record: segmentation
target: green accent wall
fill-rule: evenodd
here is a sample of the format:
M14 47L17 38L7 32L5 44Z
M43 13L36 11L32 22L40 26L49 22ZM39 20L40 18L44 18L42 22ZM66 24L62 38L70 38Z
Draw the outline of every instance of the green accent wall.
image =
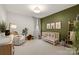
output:
M44 32L48 31L51 32L59 32L60 34L60 38L61 40L65 38L67 34L68 30L68 21L73 21L77 18L76 17L79 13L79 5L74 6L72 7L59 12L48 16L43 18L41 18L41 31ZM61 24L61 29L46 29L46 24L48 23L57 22L60 21L62 25Z

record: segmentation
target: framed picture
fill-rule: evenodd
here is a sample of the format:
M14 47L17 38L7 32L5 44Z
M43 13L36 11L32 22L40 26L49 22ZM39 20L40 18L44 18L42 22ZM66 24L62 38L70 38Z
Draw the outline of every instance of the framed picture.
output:
M49 22L47 25L47 29L51 29L51 24Z
M61 29L61 22L56 22L56 29Z
M51 23L51 29L55 29L56 25L55 27L55 23Z

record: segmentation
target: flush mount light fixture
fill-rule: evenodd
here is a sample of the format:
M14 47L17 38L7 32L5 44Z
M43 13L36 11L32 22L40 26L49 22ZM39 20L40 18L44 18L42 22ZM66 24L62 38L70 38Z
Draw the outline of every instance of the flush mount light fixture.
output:
M40 8L39 7L35 7L34 10L35 13L40 13Z
M30 11L35 13L38 14L41 12L41 13L46 11L47 10L47 6L44 4L29 4L28 7Z

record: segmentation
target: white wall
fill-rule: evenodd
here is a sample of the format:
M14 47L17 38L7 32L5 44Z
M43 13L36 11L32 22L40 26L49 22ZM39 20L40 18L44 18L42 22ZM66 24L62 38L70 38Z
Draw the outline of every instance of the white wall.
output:
M3 6L4 5L0 5L0 21L6 21L6 16L7 18L6 13L6 12Z
M31 17L18 14L12 13L6 11L4 6L2 5L0 5L0 22L3 21L5 21L7 24L8 25L10 23L17 25L17 28L15 30L20 34L21 34L23 29L26 27L28 30L28 34L31 34L35 36L34 33L35 35L35 31L34 31L36 28L36 23L35 25L36 21L35 22L36 19L32 17ZM7 26L7 27L8 27L9 26Z
M8 12L7 14L7 18L8 22L12 23L13 24L17 25L16 31L19 32L20 35L22 33L22 29L24 29L26 27L28 30L28 34L32 34L33 36L35 26L34 28L35 25L34 20L32 17L30 17L26 16L13 13Z

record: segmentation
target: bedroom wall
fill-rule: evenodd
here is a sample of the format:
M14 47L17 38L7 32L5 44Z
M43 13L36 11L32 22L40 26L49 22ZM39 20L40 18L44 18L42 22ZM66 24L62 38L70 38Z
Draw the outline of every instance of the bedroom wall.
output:
M3 5L0 5L0 23L2 21L6 21L6 11Z
M79 13L79 5L74 6L72 7L59 12L48 16L43 18L41 18L41 28L42 26L41 31L43 32L50 31L48 32L53 32L53 31L61 33L60 34L60 39L64 39L66 37L68 30L68 21L72 21L76 19L76 17ZM59 21L61 22L61 27L63 27L59 30L55 29L56 30L52 29L48 29L50 30L46 29L46 24L49 23L55 22Z
M7 20L8 22L16 25L17 27L15 30L20 34L21 34L23 29L26 27L28 30L28 34L32 34L33 36L34 32L34 25L35 27L34 19L31 17L26 16L18 14L7 12Z

